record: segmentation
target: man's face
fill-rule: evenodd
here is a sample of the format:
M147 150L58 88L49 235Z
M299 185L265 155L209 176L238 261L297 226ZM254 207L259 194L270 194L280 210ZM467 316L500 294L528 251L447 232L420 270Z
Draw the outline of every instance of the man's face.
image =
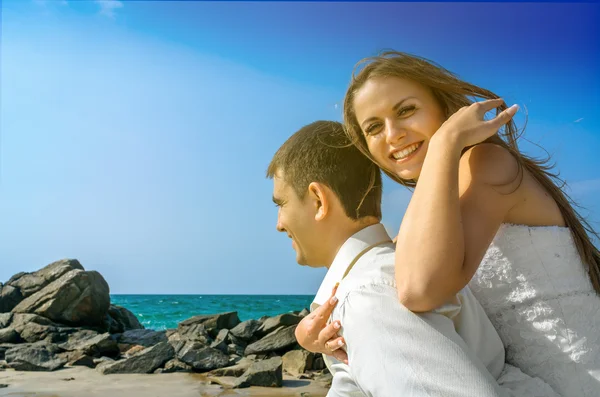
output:
M292 187L284 180L282 172L277 172L273 179L274 183L273 196L273 200L278 208L278 215L276 228L280 232L285 232L292 240L292 247L296 252L296 260L298 264L314 267L325 266L319 259L319 250L323 248L319 243L317 223L315 217L317 210L314 204L314 201L307 197L303 200L300 199Z

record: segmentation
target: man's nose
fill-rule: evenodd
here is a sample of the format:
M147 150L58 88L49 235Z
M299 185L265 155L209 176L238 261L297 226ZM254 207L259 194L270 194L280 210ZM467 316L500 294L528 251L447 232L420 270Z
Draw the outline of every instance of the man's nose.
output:
M385 131L386 141L388 144L392 144L396 143L402 139L406 136L406 130L395 120L387 120L385 124Z
M278 214L276 226L276 230L279 232L284 232L285 230L285 229L282 224L281 219L280 213L278 210Z

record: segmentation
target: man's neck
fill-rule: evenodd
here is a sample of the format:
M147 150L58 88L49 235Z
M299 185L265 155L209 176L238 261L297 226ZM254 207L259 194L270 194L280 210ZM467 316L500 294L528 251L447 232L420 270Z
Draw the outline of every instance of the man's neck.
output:
M329 268L333 262L339 251L346 241L354 235L360 231L370 226L380 223L378 219L374 217L366 217L360 219L356 221L349 221L347 227L342 227L338 229L339 233L336 237L334 241L332 241L332 248L330 257L326 263L327 263L326 267Z

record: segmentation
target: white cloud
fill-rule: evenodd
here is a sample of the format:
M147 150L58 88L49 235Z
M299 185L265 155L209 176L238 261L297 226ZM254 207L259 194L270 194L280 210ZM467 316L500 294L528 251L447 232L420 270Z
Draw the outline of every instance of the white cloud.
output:
M104 15L110 18L114 18L115 16L115 10L123 7L123 3L121 1L115 0L95 0L96 3L99 4L100 8L100 14Z
M579 123L580 122L585 118L580 118L576 120L575 119L574 123Z

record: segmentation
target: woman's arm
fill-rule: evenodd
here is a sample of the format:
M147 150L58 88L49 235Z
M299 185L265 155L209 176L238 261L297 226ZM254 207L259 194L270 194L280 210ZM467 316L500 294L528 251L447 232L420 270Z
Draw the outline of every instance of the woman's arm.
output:
M492 185L506 184L514 180L518 172L516 160L503 148L490 144L484 144L473 147L461 157L462 149L482 141L495 134L500 127L511 119L517 109L510 108L490 121L483 121L484 114L503 102L495 100L477 103L460 110L447 121L430 140L429 147L418 182L398 233L395 260L395 267L399 298L408 309L417 312L429 311L443 304L465 286L472 277L496 232L510 210L519 200L519 190L509 195L498 192Z

